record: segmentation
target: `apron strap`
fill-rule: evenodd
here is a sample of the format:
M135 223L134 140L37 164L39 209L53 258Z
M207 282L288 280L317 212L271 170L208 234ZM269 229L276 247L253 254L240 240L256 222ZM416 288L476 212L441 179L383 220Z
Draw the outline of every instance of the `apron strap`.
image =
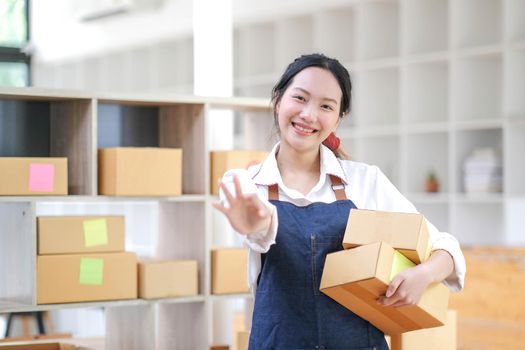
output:
M279 200L279 193L278 184L273 184L268 186L268 200Z
M329 177L332 185L331 186L335 194L337 200L346 200L347 198L345 191L345 187L342 181L339 177L330 174ZM279 190L277 184L273 184L268 186L268 200L279 200Z
M335 175L329 174L330 179L332 184L331 186L335 194L336 198L336 200L346 200L347 198L345 190L345 187L341 179Z

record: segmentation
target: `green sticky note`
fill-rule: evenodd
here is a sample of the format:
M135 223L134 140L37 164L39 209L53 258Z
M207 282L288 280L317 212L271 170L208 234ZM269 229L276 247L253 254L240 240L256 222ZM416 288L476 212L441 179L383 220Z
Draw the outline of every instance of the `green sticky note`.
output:
M395 251L394 254L392 267L390 277L390 281L392 281L397 274L411 267L415 266L415 263L414 263L410 260L397 251Z
M80 265L79 283L83 285L102 285L103 281L104 259L98 258L81 258Z
M106 219L94 219L92 220L86 220L83 222L84 234L85 247L103 246L108 244L107 225Z

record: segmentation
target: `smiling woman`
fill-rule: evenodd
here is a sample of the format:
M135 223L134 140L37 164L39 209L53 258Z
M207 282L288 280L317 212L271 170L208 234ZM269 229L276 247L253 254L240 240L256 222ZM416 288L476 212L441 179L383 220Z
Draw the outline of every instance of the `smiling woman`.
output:
M0 22L0 86L25 86L30 85L30 56L24 52L24 48L29 39L28 12L28 0L0 0L0 16L2 19Z
M326 255L342 249L342 239L351 210L355 208L415 213L416 209L394 186L377 167L345 159L339 155L340 144L334 134L342 117L349 113L351 108L351 83L348 71L335 59L317 53L299 57L290 64L272 91L275 124L278 128L280 139L264 162L247 170L233 169L226 173L221 184L221 202L213 206L225 215L234 229L245 238L245 243L249 248L249 281L255 300L249 349L387 349L383 333L371 324L320 292L319 286ZM433 255L425 262L402 272L392 280L385 294L376 301L386 306L397 307L416 304L429 284L444 281L453 290L462 290L465 270L464 259L456 239L428 224Z

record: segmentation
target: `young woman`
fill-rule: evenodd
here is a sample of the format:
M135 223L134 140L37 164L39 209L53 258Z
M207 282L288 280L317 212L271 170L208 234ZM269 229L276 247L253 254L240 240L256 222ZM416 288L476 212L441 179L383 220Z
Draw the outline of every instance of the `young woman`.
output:
M263 163L245 170L231 170L226 173L221 184L221 202L213 205L228 218L235 230L244 237L249 250L249 281L255 300L249 349L387 349L383 333L373 326L320 292L319 287L326 254L342 249L342 239L350 210L355 208L403 212L417 212L415 208L394 186L377 167L344 159L345 153L334 134L342 118L351 110L351 83L348 71L336 60L320 54L300 56L290 64L272 91L272 101L275 121L281 139ZM462 290L466 268L464 259L457 240L447 233L440 232L429 222L432 253L428 261L402 272L393 279L385 295L377 301L383 305L398 307L417 303L429 283L444 282L453 291Z

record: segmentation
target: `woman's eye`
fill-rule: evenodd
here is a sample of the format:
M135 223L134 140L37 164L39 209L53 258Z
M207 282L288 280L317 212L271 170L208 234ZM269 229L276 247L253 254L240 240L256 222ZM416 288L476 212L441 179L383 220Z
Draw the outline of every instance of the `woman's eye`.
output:
M322 105L321 107L326 110L333 111L334 109L332 106L328 105Z
M293 98L298 100L301 101L305 101L305 98L304 97L299 95L295 95L294 97L293 95Z

